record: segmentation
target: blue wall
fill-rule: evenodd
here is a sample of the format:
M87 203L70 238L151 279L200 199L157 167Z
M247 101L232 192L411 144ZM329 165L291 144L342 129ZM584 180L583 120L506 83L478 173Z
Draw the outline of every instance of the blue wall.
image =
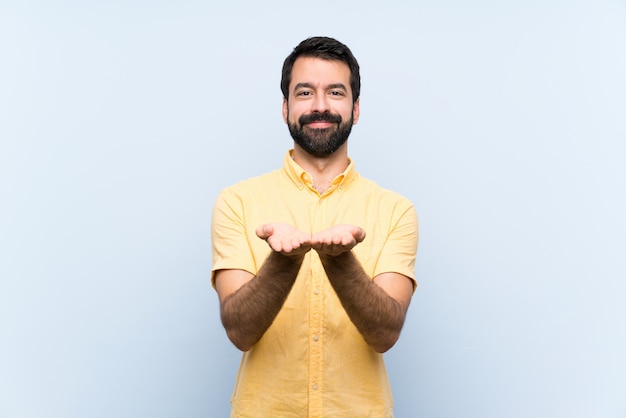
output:
M625 239L626 227L626 4L622 1L454 1L303 3L160 1L100 2L11 0L0 3L0 418L225 417L240 354L227 340L219 322L217 297L210 285L210 210L220 188L279 166L291 140L281 118L279 82L282 60L302 38L320 34L336 37L350 46L362 65L361 119L350 140L350 153L362 174L413 199L420 215L421 236L417 267L419 283L400 342L386 355L399 418L626 417Z

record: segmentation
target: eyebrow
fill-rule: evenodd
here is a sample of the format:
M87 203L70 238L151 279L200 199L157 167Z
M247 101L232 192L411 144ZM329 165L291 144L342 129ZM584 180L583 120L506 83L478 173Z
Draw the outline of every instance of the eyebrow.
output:
M327 86L326 85L326 90L337 89L341 89L347 92L348 91L346 87L343 83L334 83ZM294 91L303 88L314 88L314 85L310 83L306 82L300 82L302 83L297 83L294 87Z

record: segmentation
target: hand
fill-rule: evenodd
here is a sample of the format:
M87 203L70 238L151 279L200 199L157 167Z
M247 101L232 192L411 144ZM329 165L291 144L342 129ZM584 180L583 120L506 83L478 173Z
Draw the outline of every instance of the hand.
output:
M336 225L312 235L310 246L314 249L321 255L336 256L349 251L353 248L365 238L365 231L361 228L357 226L343 224L345 225Z
M310 235L293 227L292 225L284 223L271 223L259 226L256 230L256 235L260 238L266 241L273 251L280 253L287 256L295 256L305 254L311 249L310 242Z

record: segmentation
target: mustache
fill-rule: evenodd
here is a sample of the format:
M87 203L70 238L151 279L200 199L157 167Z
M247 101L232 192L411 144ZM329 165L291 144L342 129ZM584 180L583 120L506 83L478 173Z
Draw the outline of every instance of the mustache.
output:
M342 121L342 117L337 114L332 114L329 112L325 112L321 113L319 112L314 112L314 113L303 115L297 120L301 126L309 123L322 121L324 122L335 123L340 124Z

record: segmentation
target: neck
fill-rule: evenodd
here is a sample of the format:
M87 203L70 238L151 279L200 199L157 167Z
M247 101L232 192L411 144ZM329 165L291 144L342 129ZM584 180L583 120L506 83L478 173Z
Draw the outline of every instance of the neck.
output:
M313 177L316 184L318 179L320 183L330 182L338 175L345 171L349 163L346 143L342 147L329 156L323 157L318 157L310 155L297 145L294 145L293 160Z
M313 187L322 195L329 187L334 178L345 171L349 163L347 152L347 144L345 144L331 155L324 157L316 157L311 155L306 152L296 144L294 144L293 158L296 163L312 176L313 182Z

